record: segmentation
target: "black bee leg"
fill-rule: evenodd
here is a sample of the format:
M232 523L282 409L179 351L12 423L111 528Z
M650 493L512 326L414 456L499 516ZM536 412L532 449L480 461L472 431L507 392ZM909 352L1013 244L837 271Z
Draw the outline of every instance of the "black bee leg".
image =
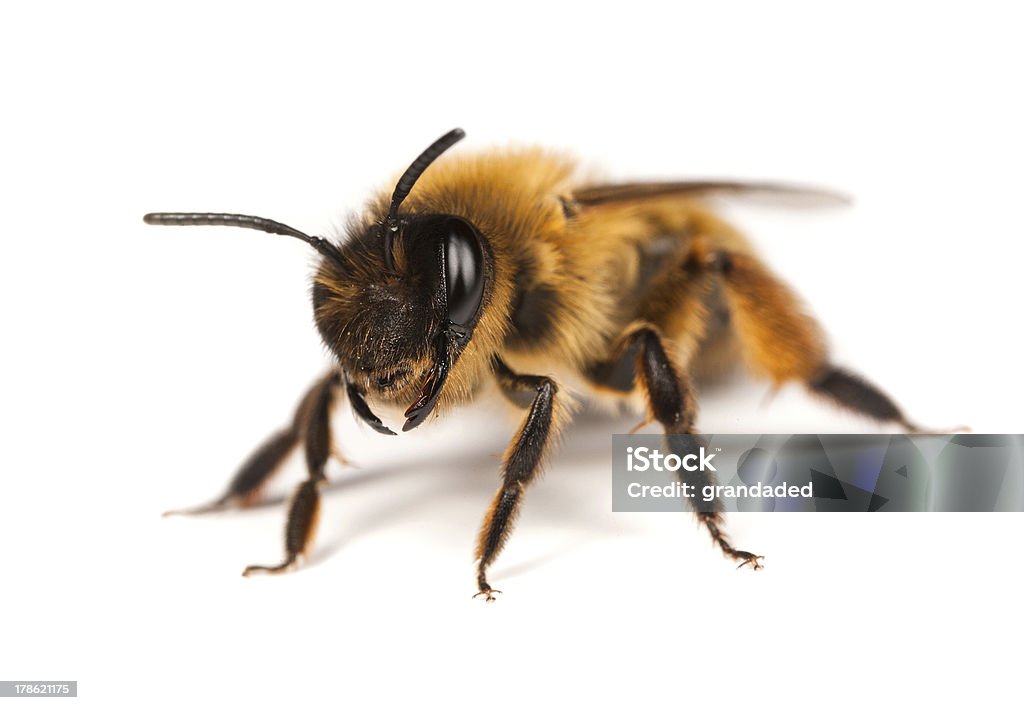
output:
M260 501L266 485L280 468L285 458L295 449L303 435L311 409L325 386L334 386L336 375L332 373L316 381L304 395L297 408L290 425L272 435L246 460L232 479L224 493L218 498L208 503L190 508L167 511L163 515L189 515L217 511L232 507L251 507Z
M223 510L232 506L247 507L254 505L260 500L265 485L279 469L282 461L288 456L298 443L298 436L292 428L286 428L272 435L252 454L240 468L229 484L226 491L218 498L208 503L190 508L165 511L164 516L179 515L191 515Z
M330 416L337 388L341 381L340 373L332 373L322 381L309 398L308 411L302 419L305 425L303 432L308 479L298 486L291 500L285 532L285 558L282 563L272 566L251 565L244 570L243 576L259 571L273 573L285 571L297 562L299 557L306 554L312 541L318 517L320 499L318 487L326 482L325 467L332 450L332 439L330 429Z
M638 384L646 397L649 421L657 421L663 426L669 451L681 457L698 453L704 441L695 433L696 403L690 381L673 363L657 330L647 323L636 323L628 330L614 350L615 356L611 360L594 365L587 374L592 378L607 377L606 386L625 391L627 380L631 389ZM740 566L749 565L754 569L761 569L759 562L762 557L733 547L723 529L724 517L721 503L716 500L710 504L692 497L690 501L700 522L705 526L713 540L726 556L740 562ZM693 485L695 490L702 490L704 486L718 484L712 471L691 471L681 468L678 473L682 483Z
M706 264L719 275L731 314L732 325L744 351L747 364L755 373L767 376L778 385L791 380L802 382L811 392L825 397L842 407L882 422L893 422L912 432L923 431L907 419L899 407L877 387L862 377L835 366L829 360L820 326L803 308L797 296L753 256L719 251L708 254Z
M895 422L911 433L927 433L931 430L923 429L907 419L899 407L877 387L861 376L828 363L810 380L805 384L811 391L825 397L842 407L882 422Z
M499 591L492 588L487 580L487 570L504 546L510 534L526 488L537 475L562 423L563 415L556 397L557 387L554 381L544 376L520 375L513 372L499 358L493 360L493 369L502 390L510 400L529 411L504 456L502 466L502 482L483 521L476 549L478 594L490 602Z

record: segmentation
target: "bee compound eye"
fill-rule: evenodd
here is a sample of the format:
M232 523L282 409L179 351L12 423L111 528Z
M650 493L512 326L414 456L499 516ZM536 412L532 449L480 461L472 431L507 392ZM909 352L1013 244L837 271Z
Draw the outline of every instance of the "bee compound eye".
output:
M474 227L461 219L452 218L445 222L441 231L441 253L445 283L445 289L449 320L456 325L468 327L476 315L481 305L483 290L483 256L480 239Z

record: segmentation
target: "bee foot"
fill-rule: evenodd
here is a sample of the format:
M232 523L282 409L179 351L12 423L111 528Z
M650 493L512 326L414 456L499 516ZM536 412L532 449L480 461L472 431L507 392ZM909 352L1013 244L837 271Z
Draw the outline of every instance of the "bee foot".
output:
M502 594L501 590L497 590L487 587L486 588L473 595L474 599L481 596L484 596L486 602L493 602L497 599L492 595L497 594Z
M741 568L749 564L754 571L765 568L759 561L765 558L763 556L744 551L737 551L733 556L738 559L744 560L737 566L737 569Z

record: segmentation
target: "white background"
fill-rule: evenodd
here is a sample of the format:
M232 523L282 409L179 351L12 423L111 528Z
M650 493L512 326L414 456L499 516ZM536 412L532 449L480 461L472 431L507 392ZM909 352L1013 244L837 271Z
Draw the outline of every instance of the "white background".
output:
M551 3L430 7L361 3L330 11L291 3L286 10L180 2L158 9L89 3L4 10L0 55L3 61L3 306L0 679L77 679L83 707L178 706L189 697L355 708L414 701L441 707L575 704L649 706L784 702L789 706L862 705L879 697L1012 706L1018 694L1021 515L734 515L728 525L737 543L767 556L764 572L734 571L687 515L610 513L610 433L626 431L635 421L586 416L529 496L517 532L490 577L505 594L495 605L473 600L473 537L497 481L497 459L516 423L487 408L387 442L352 425L347 406L336 417L345 452L359 468L333 470L312 562L296 575L242 579L245 564L275 562L281 553L282 505L197 519L160 519L161 510L211 498L260 438L286 421L297 396L326 363L307 305L311 254L297 241L237 230L147 229L140 215L153 210L218 210L261 214L314 233L329 233L438 135L458 124L469 133L457 151L535 142L572 151L613 178L722 177L789 180L837 188L855 197L852 208L794 212L734 202L722 206L827 325L836 359L872 377L928 427L972 426L975 432L1023 432L1020 318L1022 124L1020 21L1006 5L974 3L955 9L897 4L656 5L636 2L562 9ZM790 387L765 404L767 385L742 379L703 398L700 427L713 432L878 432ZM302 475L297 464L281 477L280 495Z

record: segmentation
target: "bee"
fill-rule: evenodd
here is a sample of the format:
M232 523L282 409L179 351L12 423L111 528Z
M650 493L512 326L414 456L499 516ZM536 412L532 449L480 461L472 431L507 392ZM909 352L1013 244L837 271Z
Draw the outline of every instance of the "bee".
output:
M595 184L580 180L573 159L537 149L498 150L438 159L465 135L456 128L435 141L403 172L392 193L379 193L349 225L340 244L268 219L240 214L150 213L143 220L152 225L217 225L243 227L301 239L321 255L311 287L315 324L335 362L302 398L289 425L269 438L243 464L220 498L182 513L195 513L253 504L288 454L301 446L309 475L291 497L285 532L285 558L279 565L250 565L243 573L287 571L308 552L314 535L326 465L334 446L329 416L340 399L347 398L356 416L382 435L396 435L375 412L397 407L404 415L404 433L473 399L493 384L524 415L501 461L501 481L483 520L475 548L477 596L495 600L487 572L509 538L528 487L536 479L571 414L569 391L635 404L665 431L669 450L683 457L693 451L697 408L693 376L738 361L777 386L792 381L852 412L919 432L886 394L862 377L831 363L821 330L791 289L762 263L744 236L698 201L707 193L757 191L804 193L806 189L773 184L698 181ZM734 547L725 531L722 507L716 503L693 510L717 547L740 567L762 568L762 556ZM713 472L679 469L680 478L699 489L716 483Z

